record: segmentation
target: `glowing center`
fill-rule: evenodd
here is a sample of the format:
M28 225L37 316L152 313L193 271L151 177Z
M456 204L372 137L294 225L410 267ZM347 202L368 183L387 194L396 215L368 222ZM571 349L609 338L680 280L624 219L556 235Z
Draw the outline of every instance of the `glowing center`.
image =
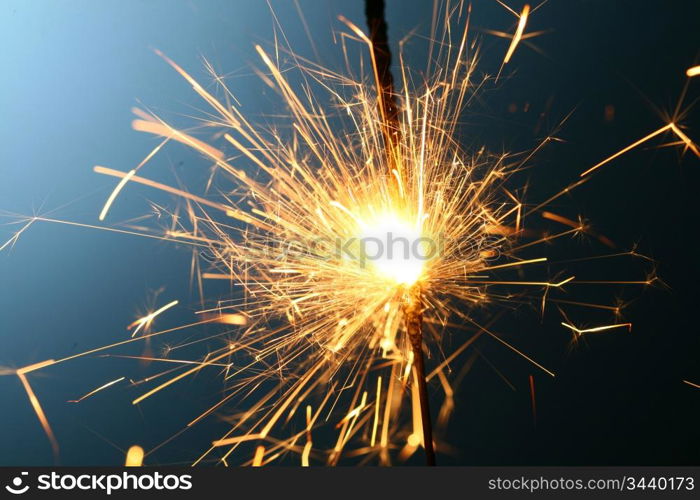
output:
M360 237L362 257L365 265L381 276L392 280L400 284L410 285L417 281L422 274L426 258L421 245L426 241L415 227L400 218L395 214L384 214L372 220L367 224L363 233Z

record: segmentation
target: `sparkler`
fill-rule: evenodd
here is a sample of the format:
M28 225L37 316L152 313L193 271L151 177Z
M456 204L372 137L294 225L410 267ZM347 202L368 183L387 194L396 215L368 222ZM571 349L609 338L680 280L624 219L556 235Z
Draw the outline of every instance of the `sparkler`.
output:
M289 112L290 132L256 126L242 112L231 89L208 67L221 85L218 98L164 53L157 52L212 109L204 123L222 130L215 145L174 127L154 113L137 109L133 128L163 138L136 168L123 172L98 165L94 172L120 179L98 216L105 221L121 192L135 182L182 198L166 230L106 229L189 244L198 257L196 278L200 289L217 280L231 281L236 292L197 311L197 320L173 329L152 331L154 320L178 304L174 299L132 323L129 339L17 370L39 420L57 451L58 443L26 376L30 371L209 324L229 325L215 337L225 345L211 345L209 336L172 345L165 356L130 356L177 366L130 383L140 392L131 403L138 405L212 366L220 370L225 395L186 424L189 429L216 412L225 412L231 428L213 441L194 461L238 462L259 467L293 455L303 465L314 463L338 464L341 458L385 464L410 458L422 445L429 463L435 462L426 383L436 380L445 396L437 422L445 423L454 405L449 377L452 363L481 337L493 339L550 377L555 374L494 331L497 313L480 322L478 309L523 305L556 309L573 338L632 328L629 322L580 327L568 318L566 305L620 313L620 306L588 303L558 294L588 285L651 284L655 279L596 281L561 273L548 276L546 245L564 238L589 234L610 247L610 240L594 233L583 220L574 221L544 208L590 180L606 163L660 135L672 132L686 149L700 156L697 146L674 121L582 172L581 177L540 204L526 205L519 185L514 190L508 183L555 136L549 136L529 154L492 155L482 150L471 154L460 145L457 123L461 114L488 79L475 77L479 48L469 40L470 5L445 3L438 9L435 24L444 26L431 39L430 57L435 59L425 85L417 85L400 51L397 91L389 69L390 59L380 17L368 1L369 36L345 17L341 45L347 61L360 43L373 75L338 74L277 45L273 53L255 46L265 70L257 70L263 82L279 94ZM148 178L141 172L169 141L176 141L195 149L231 183L217 195L199 196ZM366 243L383 241L381 236L397 236L410 252L397 255L370 253ZM535 9L524 8L502 64L509 63ZM443 353L443 332L450 326L470 332L457 348ZM324 425L338 433L329 451L314 445L314 434ZM194 359L174 359L174 349L206 344L205 353ZM140 465L149 453L132 446L126 463ZM20 234L37 221L63 221L33 216L1 249L15 243ZM77 402L121 382L122 378L100 383ZM635 251L595 255L595 258L640 257ZM334 107L330 112L317 96L325 92ZM555 233L536 229L541 223L556 225ZM300 74L302 85L292 85L289 72ZM534 381L531 375L532 413L536 415Z
M389 175L395 170L401 173L400 148L400 125L398 109L391 70L391 53L389 49L386 20L384 19L385 7L383 0L365 0L367 22L370 34L369 44L375 69L379 111L385 127L384 138L388 164L390 168ZM418 387L423 445L425 449L427 465L432 466L436 465L433 441L431 415L424 367L422 326L423 320L423 303L420 283L414 283L419 276L421 269L414 263L413 267L409 267L408 277L398 278L410 287L406 294L403 311L405 318L406 329L413 355L416 383ZM399 264L408 265L404 262Z

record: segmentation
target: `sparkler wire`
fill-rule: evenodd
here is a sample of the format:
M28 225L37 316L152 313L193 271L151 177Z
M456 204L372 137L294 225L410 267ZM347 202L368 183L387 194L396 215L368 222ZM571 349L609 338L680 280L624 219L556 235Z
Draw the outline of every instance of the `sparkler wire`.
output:
M372 56L377 84L377 92L379 115L384 121L383 125L386 153L390 168L397 171L400 179L402 171L398 160L400 126L398 109L391 70L391 53L388 42L387 25L385 18L385 0L365 0L365 11L370 37ZM422 438L428 466L436 466L436 461L433 440L431 418L422 347L423 341L422 329L423 315L423 304L420 283L415 283L407 291L403 306L406 328L413 354L413 367L418 390L421 415Z

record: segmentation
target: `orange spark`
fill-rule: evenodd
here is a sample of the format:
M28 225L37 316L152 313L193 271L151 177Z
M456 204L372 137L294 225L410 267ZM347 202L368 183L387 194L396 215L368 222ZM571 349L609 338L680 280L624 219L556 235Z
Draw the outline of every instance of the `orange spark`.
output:
M24 375L26 374L54 364L57 362L53 359L49 359L44 361L32 364L22 368L17 369L16 372L17 375Z
M27 230L36 220L36 218L32 218L8 240L4 244L0 246L0 251L4 250L7 247L15 244L23 232Z
M377 380L377 389L375 401L374 421L373 423L370 444L371 448L375 446L380 412L381 394L382 381L382 377L380 375Z
M671 122L624 148L590 168L580 174L580 177L584 177L606 164L651 139L669 130L673 131L686 145L686 148L691 149L696 156L700 157L700 151L687 135L682 132L673 122Z
M529 378L529 384L531 396L531 400L533 419L533 423L535 423L536 425L537 420L536 401L535 394L535 390L534 377L530 373Z
M288 452L300 455L302 466L308 466L313 449L311 432L319 414L338 423L337 441L328 463L335 464L353 436L364 442L347 456L378 455L381 464L390 464L392 451L402 449L398 457L409 457L423 442L417 383L411 383L414 354L407 346L402 326L402 287L341 260L318 259L322 254L288 252L281 258L264 253L269 244L363 235L368 223L384 211L411 221L421 235L447 234L449 241L470 243L468 256L448 252L425 265L426 344L434 370L425 379L438 378L447 399L440 415L449 414L455 393L448 380L452 362L484 333L551 376L551 372L466 314L464 303L517 303L533 299L523 287L544 288L546 300L619 312L619 308L549 298L568 284L594 284L557 273L551 278L546 257L531 258L516 251L587 231L584 224L545 211L542 217L566 225L565 231L551 235L527 229L526 217L588 180L580 179L544 203L535 206L520 200L520 189L511 194L502 184L529 161L511 160L512 155L471 154L460 146L456 125L477 88L469 80L474 67L465 28L459 47L419 89L412 86L411 68L400 65L403 76L401 103L401 133L396 139L395 158L386 159L385 109L374 101L385 98L363 78L346 77L294 57L294 67L321 84L348 115L349 130L335 127L335 115L327 115L311 86L298 87L280 64L279 46L269 55L259 46L254 47L271 76L257 73L280 94L292 119L293 138L248 123L231 92L215 74L224 99L217 99L176 63L157 51L214 110L204 120L206 126L222 128L213 138L236 150L230 161L251 163L256 176L235 170L221 150L168 125L156 116L137 109L134 129L166 137L138 166L126 173L98 166L94 172L121 178L99 215L102 221L127 182L135 182L183 198L186 210L174 209L169 230L148 237L172 240L211 250L202 270L194 253L192 276L199 280L227 280L235 291L200 311L203 321L130 339L16 370L21 379L31 370L198 325L215 323L250 327L243 329L228 328L224 335L195 335L179 344L167 344L162 358L147 356L114 356L187 365L183 374L171 375L177 366L137 382L173 377L132 401L134 405L207 367L217 367L226 381L226 395L186 425L190 427L231 401L231 427L195 463L218 447L231 446L216 459L227 466L234 449L254 449L253 466L268 464ZM232 176L232 184L219 192L220 203L136 175L140 167L171 139L186 144ZM437 344L455 314L474 325L473 335L457 348L444 353ZM534 9L524 6L518 21L502 65L508 64L518 45L536 34L523 32ZM208 354L188 360L168 359L170 351L212 339L221 340L226 347L206 345ZM325 391L325 398L314 414L306 404L306 427L293 423L291 436L279 438L277 428L298 418L310 395ZM697 155L697 146L673 123L588 170L584 175L665 130L671 130ZM131 323L135 335L177 300ZM359 28L343 18L352 33L347 39L373 43ZM246 228L218 220L216 210L245 223ZM26 389L43 426L46 419L27 383ZM579 335L627 325L616 325L580 330L567 323ZM448 23L441 46L453 53ZM536 420L534 376L529 375L533 415ZM123 377L87 393L83 399L120 381ZM132 231L99 228L129 234L139 234L132 225ZM240 352L235 369L230 355ZM498 273L518 272L516 279ZM538 273L530 278L526 273L533 267ZM330 411L322 407L333 397ZM371 68L377 78L376 60Z
M226 212L232 209L231 208L211 201L172 187L147 179L138 176L101 166L95 166L92 170L96 173L122 178L130 176L131 181L146 185L177 196L194 201L199 204L208 206Z
M128 467L139 467L143 465L143 461L145 453L143 447L136 445L132 445L128 450L126 455L125 466Z
M222 280L231 280L232 278L233 277L229 274L215 273L202 273L202 275L201 275L203 279Z
M542 217L549 220L552 220L571 227L580 227L580 222L577 222L557 214L546 211L542 211Z
M223 152L181 131L175 129L161 122L137 119L132 121L132 128L136 131L149 133L172 139L194 148L217 160L222 160L224 156Z
M104 220L111 206L119 193L132 177L136 174L136 170L134 169L128 172L119 182L111 194L108 198L98 218L101 222Z
M506 54L503 61L503 64L507 64L510 60L517 46L521 40L525 29L529 14L530 10L529 4L526 4L523 9L519 17L519 22L510 45Z
M68 403L78 403L105 389L127 378L123 376L119 378L111 381L87 393L78 399L76 400L69 400Z
M262 434L249 434L245 435L239 436L218 440L213 442L211 446L217 447L226 446L248 441L252 441L260 439L264 437Z
M234 325L240 325L238 326L246 325L248 321L247 317L241 314L233 314L230 313L226 314L217 314L205 315L205 317L212 322L216 323Z
M671 123L671 129L685 144L687 149L690 149L696 156L700 158L700 150L696 144L681 130L679 128L675 123Z
M686 69L686 74L688 77L692 77L700 75L700 65Z
M265 451L265 447L261 445L257 447L255 453L252 464L253 467L261 467L263 464L263 460Z
M31 404L40 422L43 429L51 444L54 456L58 456L59 446L51 427L40 403L26 377L24 373L19 371L18 369L17 374L29 398Z
M150 326L153 321L158 315L171 308L178 304L178 300L173 300L173 301L163 306L154 312L147 315L141 318L136 320L127 326L127 330L136 327L132 334L132 338L136 335L141 328Z

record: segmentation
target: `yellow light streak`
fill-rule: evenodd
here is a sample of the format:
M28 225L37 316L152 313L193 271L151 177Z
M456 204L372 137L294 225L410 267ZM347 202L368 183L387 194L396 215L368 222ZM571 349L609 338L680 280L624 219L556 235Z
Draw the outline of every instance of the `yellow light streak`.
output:
M551 376L555 374L510 343L511 333L495 334L491 329L501 312L525 305L543 311L549 302L562 312L571 305L614 316L623 307L588 303L575 296L579 285L652 284L654 279L638 281L591 280L582 269L580 281L549 259L548 245L591 234L605 245L606 238L593 234L583 220L554 214L548 205L587 182L594 171L647 141L670 130L678 139L677 144L700 156L696 144L673 121L587 169L567 187L540 203L525 199L527 188L517 176L542 146L558 139L550 135L531 152L493 154L478 146L473 152L461 145L459 123L485 81L475 81L475 63L480 49L468 37L469 7L442 11L445 25L431 39L430 72L419 75L399 57L398 124L389 126L377 82L380 76L369 36L346 18L339 42L347 62L347 76L302 58L279 42L270 50L254 46L262 64L255 72L279 97L289 121L270 127L251 124L224 78L211 72L219 91L210 93L195 77L161 52L155 51L207 104L200 130L216 132L199 139L138 108L133 129L164 138L135 169L124 172L96 165L93 172L120 179L98 216L104 221L126 183L136 183L177 197L175 208L151 204L160 221L157 234L131 226L120 229L40 217L21 218L22 227L0 249L8 248L37 220L175 242L193 251L190 276L201 297L195 313L201 320L157 332L146 330L157 316L179 303L175 300L131 323L132 338L15 370L47 435L57 450L58 446L42 409L25 376L32 371L116 348L143 347L136 355L107 354L114 357L177 365L164 371L140 375L132 387L159 380L131 402L136 405L189 378L211 371L223 381L222 397L189 416L186 430L219 412L229 425L195 461L265 465L292 454L304 467L321 460L335 466L345 456L385 464L410 457L422 443L422 423L413 372L414 355L404 328L406 293L417 282L421 287L429 380L445 395L438 422L444 426L454 405L453 368L478 339L490 338ZM195 194L140 176L140 168L172 140L199 152L213 172L204 194ZM422 239L445 244L431 259L383 255L359 262L358 241L389 236L404 238L410 246ZM508 64L520 43L540 33L524 33L534 9L524 6L517 25L502 64ZM335 433L329 449L316 448L311 433L322 424ZM628 323L578 329L566 317L562 325L580 335L632 326ZM204 325L214 330L178 340L168 335ZM448 329L465 330L465 336L452 342L443 341ZM118 383L123 376L84 395L78 402ZM365 61L352 58L359 49ZM182 359L170 359L175 349ZM318 96L326 94L332 107Z
M564 322L560 324L573 331L578 335L582 335L590 333L597 333L614 329L623 328L627 328L630 332L632 327L632 323L623 323L583 329L580 329L574 326Z
M78 403L109 387L110 387L124 380L127 377L123 376L121 377L106 383L91 391L87 393L79 398L75 400L70 400L67 402L74 403Z
M153 312L141 318L136 320L127 326L127 329L135 328L131 336L134 337L142 328L150 326L150 325L157 316L169 309L177 305L179 302L178 300L174 300L169 303L165 305Z
M17 375L20 380L29 399L31 405L51 445L54 456L58 457L59 449L59 445L44 411L29 382L25 374L18 371Z
M678 136L685 144L687 148L691 149L696 156L700 157L700 151L696 145L692 142L690 138L679 129L677 125L672 122L664 126L636 141L600 162L581 173L579 177L586 177L604 165L655 137L664 133L670 130Z
M686 76L691 77L697 76L700 75L700 65L696 66L694 66L686 70Z

